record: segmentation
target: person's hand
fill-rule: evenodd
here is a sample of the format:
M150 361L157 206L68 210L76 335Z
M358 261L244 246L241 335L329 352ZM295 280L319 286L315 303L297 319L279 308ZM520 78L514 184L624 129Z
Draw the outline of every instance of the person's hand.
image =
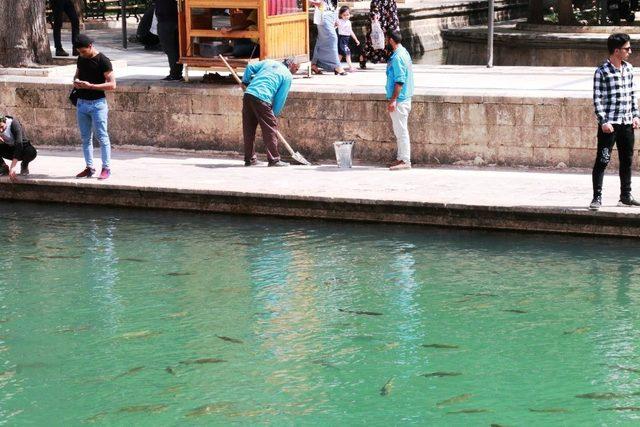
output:
M10 168L9 174L9 178L12 182L16 182L18 179L16 173L15 168Z
M601 126L602 131L606 134L609 134L614 132L614 130L613 125L609 123L606 123Z
M387 107L388 112L390 112L390 113L395 111L397 106L397 101L393 100L390 100Z
M359 40L356 40L356 46L360 46L360 44Z
M92 88L92 84L88 82L79 80L78 80L74 82L74 87L78 89L90 89Z
M634 117L633 120L633 128L635 129L639 129L640 127L640 118L636 117Z

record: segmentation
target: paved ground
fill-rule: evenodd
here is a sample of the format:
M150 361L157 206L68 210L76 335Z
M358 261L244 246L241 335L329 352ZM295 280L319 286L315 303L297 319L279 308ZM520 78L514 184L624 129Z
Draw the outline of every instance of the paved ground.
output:
M246 168L241 161L232 159L117 151L114 156L112 178L106 181L73 178L85 166L80 152L42 151L32 166L32 175L14 184L0 177L0 199L32 201L73 203L146 208L183 209L207 212L404 223L459 227L599 235L640 237L640 209L616 207L618 182L615 175L606 176L605 183L604 207L599 213L586 210L591 195L589 173L563 173L540 171L497 170L462 168L417 168L412 170L392 172L383 168L362 166L344 170L331 164L282 168L270 168L265 165Z
M279 168L270 168L265 165L245 168L242 161L229 158L212 158L199 155L174 155L145 152L124 152L119 150L114 154L112 179L102 182L93 179L77 180L73 176L84 167L81 151L47 151L41 151L31 168L32 174L27 181L87 185L99 184L139 188L163 188L179 191L203 190L290 196L306 196L371 200L421 202L487 206L547 208L552 207L584 211L591 198L591 178L588 172L566 172L458 167L418 168L405 171L390 171L385 168L369 166L358 166L351 169L340 169L333 164ZM608 175L605 180L604 211L636 214L640 218L640 209L616 208L619 184L617 175ZM97 162L99 166L99 153L96 149Z
M530 97L568 97L587 98L591 97L593 69L589 68L529 67L496 67L491 69L481 66L416 65L415 69L416 89L417 94L436 95ZM97 39L97 47L114 60L125 60L128 67L117 69L117 76L121 81L140 80L151 81L164 77L167 73L166 59L162 52L144 50L141 45L131 43L128 50L121 49L121 31L117 29L87 31ZM359 71L347 76L336 76L327 74L306 79L301 76L294 81L294 90L299 91L371 93L382 93L385 79L385 65L375 65L366 71ZM58 76L48 78L0 76L0 80L67 83L72 77L75 70L73 66L65 68ZM63 40L69 40L71 35L63 31Z

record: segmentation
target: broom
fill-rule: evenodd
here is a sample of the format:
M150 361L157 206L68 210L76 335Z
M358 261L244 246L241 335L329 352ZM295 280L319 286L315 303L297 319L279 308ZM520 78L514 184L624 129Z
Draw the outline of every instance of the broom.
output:
M311 163L304 158L299 152L295 152L280 132L276 128L276 134L281 143L283 144L294 160L303 165L311 165ZM234 70L223 56L219 54L219 57L223 62L242 89L244 90L244 86L242 82L239 77Z

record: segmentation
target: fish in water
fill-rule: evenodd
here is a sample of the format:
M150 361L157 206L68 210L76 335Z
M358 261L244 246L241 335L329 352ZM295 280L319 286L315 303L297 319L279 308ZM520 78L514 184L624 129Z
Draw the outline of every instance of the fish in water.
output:
M478 293L466 293L462 295L467 296L486 297L496 297L499 295L491 293L480 292Z
M64 255L52 255L48 256L44 256L44 258L53 259L78 259L82 258L80 256Z
M450 398L437 403L436 406L439 407L460 403L465 401L468 400L473 397L473 394L471 394L465 393L467 394L463 394L456 396Z
M134 374L144 369L144 366L140 366L129 369L129 370L114 377L114 380L122 377Z
M10 319L6 318L2 319L0 319L0 325L1 323L5 323L9 322Z
M120 261L132 262L141 263L147 262L147 260L139 258L120 258Z
M425 348L444 349L457 349L460 347L456 345L444 344L424 344L421 346Z
M181 276L188 276L193 274L194 273L186 272L170 272L165 275L170 276L174 276L172 277Z
M593 392L595 393L590 393L577 395L574 397L587 399L606 400L611 400L621 398L626 398L640 395L640 392L628 393L623 393L603 392L605 393Z
M382 396L386 396L390 394L393 386L393 383L394 377L392 377L381 387L380 391L380 395Z
M100 412L84 420L85 423L94 423L104 418L108 415L108 412Z
M589 327L579 327L573 330L563 332L563 335L582 334L591 330L591 328Z
M525 314L529 312L523 310L517 309L506 309L501 311L507 312L521 314Z
M184 387L184 384L179 384L171 386L170 386L163 390L162 394L176 394L180 392Z
M485 413L490 412L489 410L485 409L477 409L473 408L475 409L464 409L456 411L448 412L447 411L447 415L462 414L468 414Z
M184 311L182 312L172 313L165 316L165 318L174 319L186 317L188 314L188 312Z
M216 337L222 340L233 343L239 344L243 344L243 341L242 341L238 339L225 336L222 336L216 335Z
M198 359L182 361L179 363L185 365L200 364L210 364L221 363L226 362L226 360L217 358L200 358L202 359Z
M342 309L338 309L339 313L340 312L351 314L363 315L378 316L383 315L383 313L368 311L357 311Z
M221 412L231 408L232 404L228 402L222 402L218 403L214 403L206 405L196 408L192 410L185 415L188 417L197 417Z
M535 409L529 408L529 411L533 413L567 413L570 411L569 410L562 408L549 408Z
M172 375L176 375L176 374L173 368L169 366L168 365L165 369L166 372Z
M38 261L40 258L36 256L23 256L21 257L23 260L32 261Z
M390 350L396 348L400 345L398 342L388 342L390 343L385 343L381 348L381 350Z
M154 332L147 330L142 330L144 331L139 331L126 333L121 335L120 338L127 339L140 339L147 338L161 334L158 332Z
M314 364L319 365L325 367L335 368L337 369L336 365L330 362L320 359L319 360L315 360L311 362Z
M80 325L82 326L72 327L62 327L57 329L57 332L62 333L71 333L82 332L86 331L90 329L90 325Z
M433 372L429 373L421 374L421 376L428 377L450 377L463 375L461 373L457 372L450 372L436 371L438 372Z
M121 408L118 412L121 413L153 413L162 412L166 410L169 406L162 404L156 404L154 405L142 405L130 406Z
M600 408L599 411L640 411L640 407L636 406L626 406L622 407L616 407L604 408Z

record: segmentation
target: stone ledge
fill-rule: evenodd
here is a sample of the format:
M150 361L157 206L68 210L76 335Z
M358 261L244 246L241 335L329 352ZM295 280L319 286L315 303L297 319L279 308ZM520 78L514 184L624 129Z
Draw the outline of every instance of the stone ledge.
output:
M517 207L484 206L393 201L381 201L364 199L313 197L251 193L125 186L78 183L53 183L30 180L18 186L0 181L0 199L24 201L66 203L134 208L184 210L215 213L276 216L283 217L411 224L448 227L587 235L625 237L640 237L640 215L615 212L592 212L561 207L547 208L521 206Z

